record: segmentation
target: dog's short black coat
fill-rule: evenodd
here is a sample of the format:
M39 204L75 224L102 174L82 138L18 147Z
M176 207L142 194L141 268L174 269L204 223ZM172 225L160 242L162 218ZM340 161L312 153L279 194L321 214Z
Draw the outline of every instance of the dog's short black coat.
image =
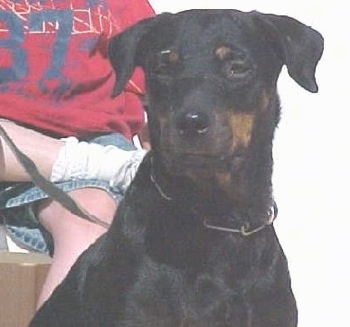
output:
M276 213L271 186L273 134L279 120L280 109L276 86L281 67L286 64L290 76L307 91L316 92L315 69L323 50L323 39L318 32L289 17L255 12L245 13L233 10L192 10L175 14L164 14L142 21L111 40L109 46L109 57L118 78L113 95L121 91L129 79L135 66L141 66L145 72L147 89L146 105L152 149L145 158L120 207L110 230L84 253L70 271L69 275L37 313L30 326L89 327L129 326L156 327L229 327L293 327L297 325L297 309L293 294L286 260L271 223Z

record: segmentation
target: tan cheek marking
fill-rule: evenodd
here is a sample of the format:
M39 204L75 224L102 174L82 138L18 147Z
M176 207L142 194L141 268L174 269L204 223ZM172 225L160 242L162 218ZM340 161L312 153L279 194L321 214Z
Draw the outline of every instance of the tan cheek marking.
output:
M232 186L231 179L231 172L216 172L216 178L217 182L221 189L225 191L228 194L232 193L231 192L231 184Z
M249 145L251 138L254 121L254 115L252 114L237 113L233 114L229 117L230 121L230 125L232 130L233 136L233 145L234 149L240 146L246 147Z

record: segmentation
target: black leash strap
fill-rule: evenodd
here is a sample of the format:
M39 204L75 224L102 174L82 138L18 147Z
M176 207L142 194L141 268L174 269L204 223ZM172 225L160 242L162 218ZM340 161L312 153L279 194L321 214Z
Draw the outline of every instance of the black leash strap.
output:
M0 134L15 156L27 173L31 178L33 183L38 187L50 197L61 204L62 206L73 214L80 217L97 224L105 228L109 228L109 224L103 221L97 217L88 213L85 209L80 206L65 192L58 187L53 183L48 180L40 174L35 164L28 156L21 152L12 140L4 129L0 123Z

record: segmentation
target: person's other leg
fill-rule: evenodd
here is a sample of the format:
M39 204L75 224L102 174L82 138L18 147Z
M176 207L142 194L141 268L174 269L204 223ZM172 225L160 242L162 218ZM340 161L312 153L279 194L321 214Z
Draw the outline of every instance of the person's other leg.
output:
M39 220L43 225L52 235L54 244L54 253L51 267L43 286L41 294L38 301L37 308L39 308L48 298L56 287L64 278L81 253L99 237L106 232L105 228L76 216L72 214L55 201L47 200L41 202L38 208L38 216ZM87 188L83 189L77 189L68 193L84 208L91 214L97 216L102 220L109 223L111 222L116 211L117 205L115 201L108 193L103 190L95 188Z

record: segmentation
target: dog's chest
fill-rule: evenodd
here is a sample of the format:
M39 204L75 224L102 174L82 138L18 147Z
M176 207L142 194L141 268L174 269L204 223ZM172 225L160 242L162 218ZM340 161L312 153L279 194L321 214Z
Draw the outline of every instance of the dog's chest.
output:
M193 278L173 269L161 267L157 272L149 271L145 274L139 276L141 277L132 289L128 297L126 311L127 319L133 326L154 327L211 327L215 326L219 327L248 326L249 316L249 311L245 302L239 295L229 288L225 281L219 278L217 280L210 276L204 274Z

